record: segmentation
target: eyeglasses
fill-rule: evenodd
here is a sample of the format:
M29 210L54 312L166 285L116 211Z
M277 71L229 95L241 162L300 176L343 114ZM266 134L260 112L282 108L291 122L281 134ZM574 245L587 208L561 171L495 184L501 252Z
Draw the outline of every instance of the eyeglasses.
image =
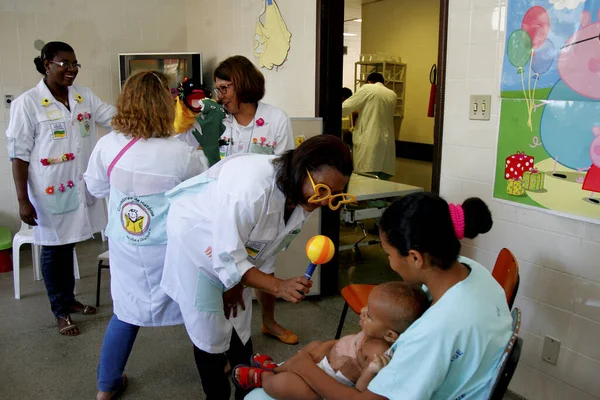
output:
M334 211L338 209L343 204L347 204L351 203L356 202L356 198L354 195L346 193L341 193L332 195L331 188L323 183L315 184L313 179L309 171L307 169L307 173L314 190L315 194L308 199L308 203L317 204L321 203L326 200L329 200L329 208Z
M71 63L63 61L59 61L49 60L49 62L60 66L61 67L66 69L70 68L74 68L78 69L81 68L81 64L77 63Z
M229 83L231 84L223 85L214 89L213 91L216 96L218 96L219 93L223 94L227 94L228 90L229 87L234 85L233 83Z

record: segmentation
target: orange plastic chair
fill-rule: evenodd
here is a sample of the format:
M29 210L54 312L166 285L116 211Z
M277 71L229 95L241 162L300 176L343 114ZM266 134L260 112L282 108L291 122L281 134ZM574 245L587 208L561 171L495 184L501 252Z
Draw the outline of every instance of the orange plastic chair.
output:
M376 285L370 284L352 284L342 288L341 294L345 301L344 307L341 315L336 334L335 339L340 339L342 329L347 315L348 307L351 307L356 314L360 314L361 310L367 303L368 297L370 293Z
M508 248L503 248L500 252L498 256L493 270L492 275L505 291L509 309L512 309L518 289L520 281L518 263L512 252Z

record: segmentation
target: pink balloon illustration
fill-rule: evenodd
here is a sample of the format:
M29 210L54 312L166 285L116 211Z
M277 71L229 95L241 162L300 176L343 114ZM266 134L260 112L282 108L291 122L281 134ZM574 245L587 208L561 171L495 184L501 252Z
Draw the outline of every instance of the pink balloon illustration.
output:
M532 40L532 45L533 49L541 47L548 35L550 24L550 18L545 8L541 6L534 6L525 13L522 24L522 29L528 33Z

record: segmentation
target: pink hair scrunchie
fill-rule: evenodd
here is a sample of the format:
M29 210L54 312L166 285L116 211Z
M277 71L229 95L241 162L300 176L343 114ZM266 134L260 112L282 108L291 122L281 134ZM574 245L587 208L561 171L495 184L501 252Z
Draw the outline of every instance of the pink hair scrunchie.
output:
M449 210L450 214L453 224L456 236L461 241L464 237L465 225L464 212L461 204L455 204L449 203Z

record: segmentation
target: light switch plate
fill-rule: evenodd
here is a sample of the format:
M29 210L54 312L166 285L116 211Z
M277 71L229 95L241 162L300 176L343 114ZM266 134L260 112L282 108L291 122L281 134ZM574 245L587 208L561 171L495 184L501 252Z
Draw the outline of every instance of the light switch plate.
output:
M474 120L490 120L491 100L491 95L470 95L469 114L469 119Z
M13 95L9 94L4 95L5 107L7 109L9 109L11 104L13 100Z
M560 350L561 342L556 339L552 338L548 336L545 336L543 349L542 354L542 358L544 361L557 366Z

